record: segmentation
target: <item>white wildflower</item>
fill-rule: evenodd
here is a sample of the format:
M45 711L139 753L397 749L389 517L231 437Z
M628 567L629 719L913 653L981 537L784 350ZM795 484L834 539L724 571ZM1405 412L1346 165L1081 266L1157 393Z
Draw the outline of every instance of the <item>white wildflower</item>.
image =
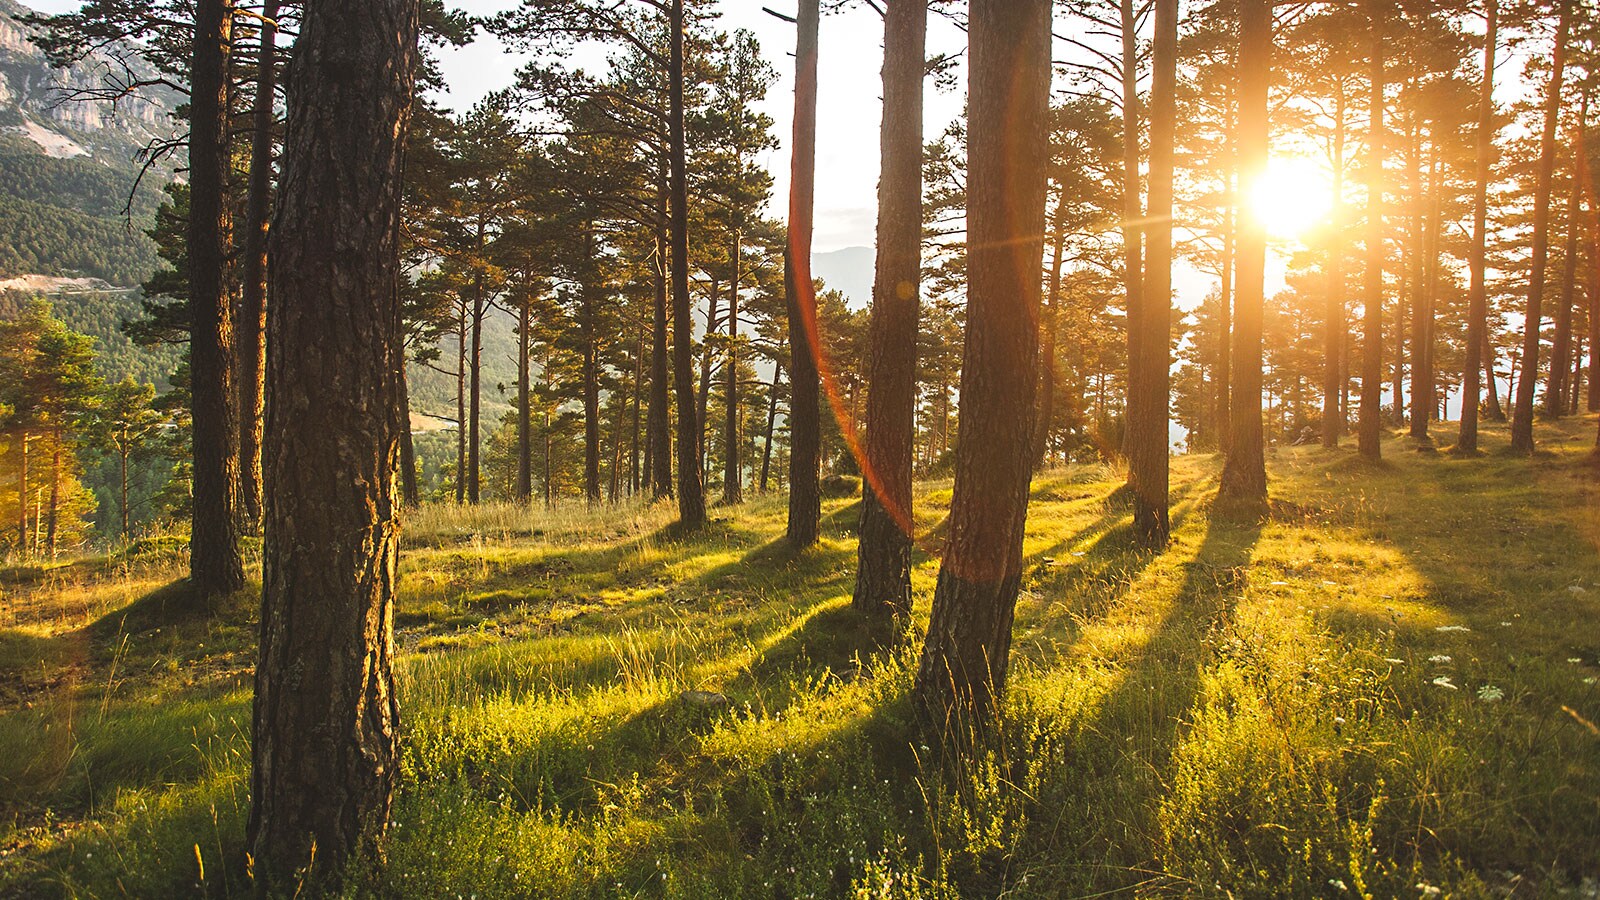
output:
M1513 623L1509 621L1501 621L1499 624L1503 627L1509 627L1513 625Z
M1432 679L1431 683L1437 686L1443 687L1452 690L1459 690L1459 687L1453 683L1448 675L1442 675Z
M1479 688L1477 695L1478 699L1484 702L1498 702L1504 698L1504 691L1495 685L1487 684Z
M1419 891L1421 897L1428 898L1438 897L1442 895L1442 889L1426 882L1420 882L1415 886Z
M1577 595L1586 593L1586 589L1582 585L1575 584L1568 586L1567 591L1572 594Z
M1334 887L1341 891L1348 891L1348 886L1342 879L1329 879L1328 883Z
M1289 583L1285 581L1273 581L1269 583L1272 586L1288 586Z
M1566 661L1570 664L1581 664L1582 660L1580 657L1569 657Z
M1434 630L1437 632L1446 633L1469 632L1472 630L1468 627L1463 625L1446 625L1444 626L1437 626Z
M1436 664L1443 664L1452 662L1452 658L1450 655L1436 654L1437 655L1430 656L1428 662Z
M1392 665L1401 665L1405 664L1405 660L1396 658L1384 658L1384 661Z

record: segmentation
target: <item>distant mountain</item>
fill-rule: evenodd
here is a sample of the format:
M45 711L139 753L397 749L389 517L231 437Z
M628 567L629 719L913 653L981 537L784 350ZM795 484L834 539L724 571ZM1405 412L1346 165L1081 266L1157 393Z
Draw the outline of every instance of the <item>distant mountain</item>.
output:
M850 308L859 309L870 305L875 263L875 250L870 247L857 246L824 253L814 253L812 257L812 275L823 280L827 288L840 290L848 299Z

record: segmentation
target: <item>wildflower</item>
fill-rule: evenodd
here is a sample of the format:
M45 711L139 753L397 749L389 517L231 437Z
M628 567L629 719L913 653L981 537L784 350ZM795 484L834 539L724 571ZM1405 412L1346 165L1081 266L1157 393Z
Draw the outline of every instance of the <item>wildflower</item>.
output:
M1503 627L1510 627L1513 623L1509 621L1501 621L1499 624Z
M1334 887L1341 891L1348 891L1348 887L1346 883L1340 879L1329 879L1328 883Z
M1435 654L1437 655L1430 656L1428 661L1431 663L1440 664L1450 663L1452 660L1452 656L1441 654Z
M1419 882L1415 887L1420 891L1420 895L1425 898L1430 898L1442 896L1442 889L1426 882Z
M1583 683L1587 685L1593 685L1597 684L1600 680L1595 677L1591 676L1583 679Z
M1346 721L1342 716L1336 716L1333 721L1336 726L1343 726Z
M1496 686L1487 684L1478 689L1477 695L1479 700L1485 702L1496 702L1504 698L1504 691Z
M1582 659L1578 657L1571 657L1566 659L1569 664L1580 664L1582 661Z
M1282 581L1273 581L1269 583L1272 586L1288 586L1288 582Z
M1469 627L1461 625L1446 625L1444 626L1437 626L1434 630L1441 633L1464 632L1468 632L1472 631Z
M1586 593L1586 590L1582 585L1575 584L1568 586L1567 591L1572 594L1577 595Z
M1449 675L1443 675L1433 678L1431 683L1435 685L1453 690L1459 690L1458 686L1452 683Z

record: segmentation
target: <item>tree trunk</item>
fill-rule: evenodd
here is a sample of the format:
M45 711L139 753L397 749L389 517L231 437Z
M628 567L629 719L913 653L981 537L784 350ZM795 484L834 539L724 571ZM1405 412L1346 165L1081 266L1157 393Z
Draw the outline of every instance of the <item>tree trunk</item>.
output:
M1262 410L1262 341L1265 267L1267 235L1259 217L1246 214L1238 217L1232 375L1231 436L1218 496L1234 505L1251 509L1264 508L1267 501ZM1268 96L1272 59L1272 20L1269 0L1243 0L1240 9L1239 91L1239 172L1241 183L1248 184L1266 171L1268 156Z
M652 496L656 500L673 496L674 490L671 466L670 403L668 331L668 246L667 231L668 211L665 160L664 156L659 180L655 255L653 320L649 408L647 416L647 458L646 465Z
M124 541L129 535L128 484L128 467L130 451L127 434L124 432L123 439L119 444L119 503L120 525L119 535Z
M1131 373L1141 369L1138 358L1143 346L1139 339L1142 308L1138 299L1143 286L1143 225L1144 217L1140 169L1142 157L1140 96L1138 90L1138 75L1140 67L1135 0L1119 0L1121 48L1123 138L1122 207L1121 232L1124 262L1123 283L1125 295L1127 371ZM1127 454L1126 439L1119 450Z
M417 61L418 0L348 0L338 6L309 4L304 13L290 88L280 200L271 247L267 399L264 459L271 489L265 497L263 600L253 719L251 806L248 837L258 892L290 892L309 882L313 894L337 893L337 880L352 859L375 846L386 826L399 769L392 630L399 539L394 489L403 421L399 413L404 344L398 289L402 160Z
M63 436L61 427L57 425L52 432L52 473L46 519L46 549L52 561L56 559L58 547L57 540L61 481L63 461Z
M644 380L645 375L644 366L644 330L642 325L637 334L635 345L635 367L632 378L632 400L631 437L629 471L629 496L635 496L641 491L641 434Z
M482 331L486 301L483 276L480 272L474 279L471 319L471 341L469 361L470 381L468 391L467 456L467 502L474 505L480 503L481 479L481 429ZM484 242L484 227L480 222L477 245L481 253Z
M700 363L699 386L697 397L698 405L696 415L696 446L702 481L704 483L709 473L707 455L709 398L711 389L714 347L711 337L715 332L720 303L720 297L718 281L713 277L709 283L708 305L705 331L706 339L703 343Z
M1129 486L1132 490L1134 532L1146 546L1164 546L1169 539L1169 428L1174 157L1176 120L1178 0L1155 0L1151 101L1150 159L1143 286L1129 298L1138 315L1129 315L1130 351L1125 447L1129 464Z
M775 357L773 376L769 392L769 407L764 436L762 459L758 491L763 494L767 493L771 468L772 451L778 402L778 392L782 371L782 357Z
M599 357L596 298L599 288L594 285L586 284L580 287L580 315L579 328L581 343L582 371L582 398L584 413L584 480L586 501L592 506L600 502L602 491L600 480L600 454L601 450L600 417Z
M1480 376L1487 367L1490 373L1489 390L1493 397L1492 361L1487 349L1486 237L1487 225L1487 194L1493 160L1494 122L1494 74L1498 35L1498 0L1485 0L1486 31L1475 140L1475 176L1472 242L1469 253L1469 294L1466 343L1462 385L1462 406L1456 450L1465 453L1477 452L1480 394Z
M1587 378L1587 412L1600 412L1600 209L1591 190L1586 187L1586 219L1588 226L1586 280L1588 340L1589 352ZM1579 142L1579 178L1586 186L1590 185L1591 173L1587 142Z
M27 501L29 456L28 451L29 434L26 429L20 429L18 435L18 501L19 507L17 548L20 555L27 556L29 548L28 506Z
M420 505L420 496L413 433L410 425L409 394L409 378L404 356L402 359L400 378L400 386L401 396L399 402L401 415L404 428L401 437L401 451L402 501L405 506L414 508Z
M1383 358L1382 347L1384 275L1384 217L1383 208L1385 144L1384 119L1385 95L1384 23L1383 0L1367 0L1370 35L1370 83L1367 181L1368 189L1367 212L1363 367L1358 429L1358 448L1363 457L1374 461L1381 458L1382 419L1381 415Z
M265 352L267 243L271 204L276 88L276 39L280 0L264 0L260 22L248 192L242 250L241 325L239 330L241 475L240 498L244 526L251 534L259 531L261 515L261 468L260 445L263 429Z
M736 224L734 229L732 277L729 292L728 327L729 344L724 365L724 390L725 396L723 502L730 505L742 503L742 467L740 459L740 439L741 427L739 402L738 339L739 293L741 281L742 245L741 228Z
M1335 104L1333 146L1333 194L1332 226L1328 258L1325 308L1324 361L1321 432L1321 445L1326 448L1337 448L1342 432L1341 401L1343 361L1343 344L1348 331L1345 297L1346 281L1344 269L1344 181L1347 99L1345 79L1337 81Z
M1577 285L1577 262L1581 221L1581 184L1575 164L1567 204L1567 228L1564 242L1559 304L1557 310L1551 358L1551 368L1545 396L1545 413L1554 419L1566 415L1573 353L1573 319ZM1587 133L1588 91L1582 93L1578 118L1577 137L1571 141L1575 160L1581 154L1584 137Z
M797 27L795 109L791 150L790 192L785 257L785 289L791 362L789 497L786 536L793 548L804 548L816 543L820 528L820 413L819 340L811 260L814 196L817 99L817 47L820 12L819 0L799 0Z
M1433 368L1433 338L1435 307L1437 302L1441 247L1443 166L1436 134L1430 143L1429 188L1424 224L1424 239L1422 257L1422 283L1412 310L1412 356L1409 436L1424 446L1432 446L1429 426L1436 405L1435 376ZM1419 191L1418 203L1423 202Z
M188 264L190 273L192 437L193 468L190 584L198 601L204 605L244 587L237 509L239 491L238 397L234 389L234 334L225 270L228 256L224 194L227 179L228 73L233 0L197 0L190 100L190 217L187 227Z
M1543 296L1548 258L1549 223L1552 185L1557 152L1557 137L1561 108L1561 100L1572 15L1572 0L1561 1L1552 60L1552 70L1546 89L1543 126L1536 178L1530 272L1520 367L1523 373L1517 384L1515 403L1512 415L1511 447L1514 452L1530 453L1534 450L1533 423L1535 394L1538 378Z
M696 413L692 367L693 343L689 279L686 149L684 113L684 0L670 0L669 120L670 194L671 289L673 312L674 374L677 398L677 495L680 525L693 530L706 524L706 512L700 466L697 458Z
M526 503L531 499L532 491L531 371L531 315L532 297L528 295L518 307L517 442L517 469L515 496L519 503Z
M466 501L468 430L466 408L467 360L468 308L465 299L458 297L458 307L460 311L457 324L458 352L456 376L457 438L455 500L458 505Z
M1034 465L1036 469L1043 466L1048 454L1050 433L1053 427L1056 386L1056 362L1062 280L1066 238L1065 218L1068 194L1064 188L1059 195L1051 244L1051 263L1042 321L1043 334L1039 372L1039 402L1033 428Z
M926 641L913 686L913 700L924 723L950 744L993 719L1005 690L1014 609L1022 571L1022 549L1032 458L1028 429L1016 425L1030 420L1034 406L1045 210L1051 32L1049 0L973 0L970 7L969 70L969 291L961 386L962 408L950 526Z
M875 619L909 616L911 605L911 571L914 530L912 496L922 224L922 146L927 0L889 0L884 18L883 111L880 127L880 168L875 273L871 314L862 501L858 531L858 567L852 602L856 610Z

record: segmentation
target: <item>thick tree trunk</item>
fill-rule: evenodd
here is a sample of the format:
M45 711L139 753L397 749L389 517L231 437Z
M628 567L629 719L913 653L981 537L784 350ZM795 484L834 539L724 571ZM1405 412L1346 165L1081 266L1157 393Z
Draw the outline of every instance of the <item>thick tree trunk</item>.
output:
M970 8L969 169L969 291L961 386L962 408L950 526L926 641L913 686L913 700L924 723L948 743L959 741L994 718L1005 689L1015 603L1022 573L1022 546L1032 464L1028 429L1016 427L1033 415L1045 210L1051 32L1049 0L973 0Z
M670 0L669 117L670 193L669 235L671 246L671 287L673 314L674 372L677 407L677 495L680 524L687 529L699 528L707 522L701 471L697 457L696 406L693 379L693 329L689 282L686 146L684 111L684 0Z
M1535 187L1530 273L1524 321L1521 363L1522 377L1518 380L1511 429L1511 447L1514 452L1531 453L1534 449L1533 426L1535 394L1538 380L1543 297L1548 259L1550 209L1563 85L1571 24L1573 0L1561 0L1552 61L1552 70L1546 89L1543 126Z
M1243 215L1238 218L1232 376L1231 437L1218 495L1233 505L1248 508L1264 508L1267 501L1262 410L1262 339L1267 235L1257 216ZM1240 9L1239 91L1239 175L1243 184L1260 177L1266 171L1268 156L1268 97L1272 60L1272 16L1269 0L1243 0Z
M1567 413L1573 350L1573 323L1577 286L1577 264L1581 218L1581 184L1575 163L1568 196L1566 230L1563 252L1559 304L1557 309L1551 356L1551 368L1545 396L1545 410L1548 417L1559 418ZM1586 89L1582 96L1577 123L1577 137L1571 141L1575 161L1582 152L1582 146L1587 127L1589 96Z
M1134 532L1146 546L1164 546L1169 538L1169 428L1172 266L1172 217L1176 119L1178 0L1156 0L1151 95L1150 160L1145 236L1144 278L1140 291L1129 299L1138 314L1129 316L1130 351L1125 449L1129 460L1129 486L1132 490Z
M863 492L859 526L858 567L852 602L857 610L873 618L908 617L911 607L911 558L914 530L912 494L922 223L922 146L927 0L889 0L884 20L883 113L880 128L880 169L875 273L871 314Z
M1358 430L1358 448L1363 457L1373 460L1381 459L1383 342L1384 244L1384 214L1383 207L1385 144L1384 118L1385 96L1384 17L1383 0L1367 0L1370 35L1370 82L1367 181L1368 191L1366 237L1366 255L1363 365Z
M1456 451L1474 454L1478 449L1478 398L1481 386L1477 376L1487 368L1490 397L1494 397L1494 367L1482 365L1488 358L1488 289L1485 278L1485 249L1488 242L1488 216L1491 168L1494 161L1494 56L1499 38L1499 0L1485 0L1485 33L1483 37L1483 79L1478 92L1478 123L1477 127L1474 194L1472 198L1472 248L1466 258L1470 272L1467 290L1467 358L1461 368L1461 430L1456 438Z
M375 845L386 826L399 769L392 627L399 540L394 495L401 431L399 396L404 362L403 330L398 293L402 157L417 66L418 0L349 0L337 6L310 4L304 13L290 88L281 191L271 251L265 466L272 489L266 495L261 635L253 717L251 808L247 837L259 892L291 892L307 881L318 895L337 892L336 882L350 860Z
M240 501L244 527L253 534L259 531L261 515L261 468L260 445L263 427L265 354L267 242L271 205L276 88L276 40L279 0L265 0L259 25L258 50L249 181L241 259L241 312L239 329L241 474Z
M799 0L797 27L795 109L791 150L790 192L785 257L785 289L791 361L789 496L786 536L792 547L803 548L816 543L820 528L820 410L819 341L814 288L811 272L817 102L817 48L820 11L819 0Z
M242 588L244 581L236 509L239 493L238 397L234 389L234 333L225 272L228 256L224 194L227 179L228 65L231 41L232 0L199 0L195 7L195 39L191 71L190 216L187 228L191 323L190 362L191 370L193 471L190 581L197 600L204 604Z
M1141 330L1142 307L1138 298L1143 286L1143 223L1145 218L1140 170L1142 161L1141 110L1138 80L1140 65L1135 0L1119 0L1120 35L1122 44L1121 71L1123 142L1121 239L1123 246L1123 282L1125 298L1127 371L1131 373L1141 368L1138 358L1143 346L1137 337ZM1125 456L1128 450L1125 439L1123 446L1118 448Z

